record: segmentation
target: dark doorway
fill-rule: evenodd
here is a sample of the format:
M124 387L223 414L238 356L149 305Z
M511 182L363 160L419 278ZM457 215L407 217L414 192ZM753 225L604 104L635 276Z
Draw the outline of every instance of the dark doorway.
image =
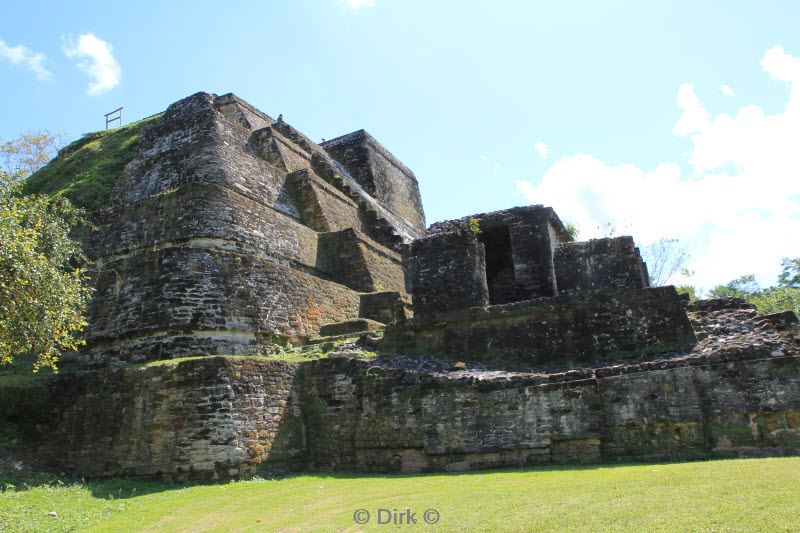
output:
M481 235L485 247L486 263L486 275L489 294L490 304L494 305L508 303L516 301L514 267L510 234L508 226L498 226L484 229Z

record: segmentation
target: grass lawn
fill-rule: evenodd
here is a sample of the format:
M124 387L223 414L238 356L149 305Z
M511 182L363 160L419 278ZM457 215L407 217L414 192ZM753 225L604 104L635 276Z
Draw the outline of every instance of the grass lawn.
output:
M406 530L467 531L629 530L644 531L798 531L800 527L800 457L657 464L550 467L484 472L410 475L305 474L272 480L252 480L219 485L177 486L154 482L122 480L80 483L48 483L45 478L28 480L29 486L8 487L0 496L0 530L187 531L350 531L399 529L395 526L375 524L379 507L402 512L409 506L420 523ZM369 511L372 519L365 527L354 523L353 514L360 507ZM436 526L425 525L422 514L429 508L437 509L441 518Z

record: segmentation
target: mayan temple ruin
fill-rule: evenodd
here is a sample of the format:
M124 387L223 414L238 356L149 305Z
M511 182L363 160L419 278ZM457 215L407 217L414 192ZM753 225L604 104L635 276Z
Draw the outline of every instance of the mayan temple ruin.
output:
M416 175L363 129L317 144L279 116L276 120L235 96L198 93L173 104L147 122L104 207L92 213L93 231L84 239L94 286L84 350L64 356L64 371L41 386L34 406L18 398L3 398L2 415L28 419L27 436L34 460L83 476L158 476L172 480L230 479L252 474L316 470L401 471L460 470L545 463L800 454L800 330L793 312L762 316L741 299L687 301L672 286L654 287L632 237L620 237L574 242L553 208L534 204L427 225ZM78 140L60 153L62 159L81 147Z

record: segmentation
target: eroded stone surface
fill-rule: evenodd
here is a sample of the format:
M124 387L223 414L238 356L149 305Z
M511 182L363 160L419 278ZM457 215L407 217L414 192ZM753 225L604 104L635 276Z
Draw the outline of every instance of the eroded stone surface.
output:
M759 316L751 305L736 299L687 302L671 287L650 287L646 268L631 237L573 243L553 209L542 206L521 207L437 223L427 230L415 175L363 130L318 145L279 117L276 121L233 95L197 94L175 103L142 134L140 149L114 188L110 207L96 214L97 230L86 243L96 288L89 310L88 345L78 358L83 365L35 388L37 403L0 394L0 417L30 420L23 428L39 462L86 476L161 476L175 480L232 478L257 473L281 473L305 469L383 471L454 470L558 462L800 453L800 329L793 313ZM132 365L184 356L200 356L177 362ZM388 323L385 335L374 329Z
M98 371L58 378L51 391L47 422L40 423L41 455L60 468L85 475L161 475L177 480L237 477L244 474L300 470L354 469L366 471L456 470L562 462L585 462L789 454L800 452L800 352L796 342L751 310L734 302L714 302L712 306L695 305L689 313L702 340L691 350L648 359L607 361L595 366L547 371L510 371L476 363L458 365L436 358L379 356L375 359L363 359L364 342L342 342L324 359L293 363L258 357L210 357L143 368Z
M388 328L384 348L400 354L432 355L524 367L590 363L611 357L666 353L688 348L696 342L684 309L684 303L673 287L650 288L647 270L631 237L598 239L585 242L569 242L565 228L552 208L530 205L433 224L425 237L413 241L408 254L407 279L413 298L414 318Z
M327 151L282 120L276 121L233 95L197 94L170 105L163 117L142 132L139 150L112 191L111 205L96 215L97 230L85 245L94 262L95 293L89 308L88 348L78 356L81 363L99 366L119 361L134 362L218 353L236 354L267 349L273 342L298 343L317 335L322 325L360 317L361 292L406 291L400 252L403 245L424 232L424 219L415 176L371 137L357 134L352 143L332 142ZM350 158L351 149L361 150L358 159Z

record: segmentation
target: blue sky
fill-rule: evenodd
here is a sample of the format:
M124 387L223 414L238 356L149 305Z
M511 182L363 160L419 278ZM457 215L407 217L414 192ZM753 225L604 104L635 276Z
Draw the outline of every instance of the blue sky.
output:
M275 117L279 114L314 139L329 138L364 127L412 169L419 179L428 222L529 203L546 203L580 227L582 239L600 235L597 228L609 222L644 245L661 237L677 237L693 256L691 282L705 288L753 271L765 285L774 283L781 256L800 256L800 48L800 2L770 2L441 2L402 0L321 0L282 2L16 2L4 6L0 32L0 140L25 131L47 129L72 138L103 127L103 113L124 105L126 122L156 113L172 102L197 91L234 92Z

